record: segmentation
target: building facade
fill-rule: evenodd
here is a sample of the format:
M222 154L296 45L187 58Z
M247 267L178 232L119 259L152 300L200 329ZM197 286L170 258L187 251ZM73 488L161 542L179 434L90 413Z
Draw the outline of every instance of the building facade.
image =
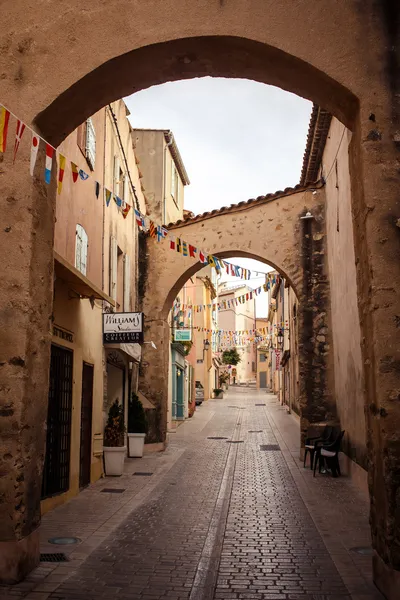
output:
M71 167L63 179L57 201L54 252L55 275L49 393L44 471L42 489L42 513L60 504L103 475L103 432L109 406L117 398L127 411L127 399L140 357L140 347L135 344L103 346L102 331L103 312L128 312L136 308L137 254L137 230L132 209L124 218L121 206L117 206L117 198L132 207L136 202L145 213L144 197L141 192L127 110L123 101L118 101L95 114L70 135L58 150ZM105 189L112 193L107 206ZM133 187L140 190L134 198Z

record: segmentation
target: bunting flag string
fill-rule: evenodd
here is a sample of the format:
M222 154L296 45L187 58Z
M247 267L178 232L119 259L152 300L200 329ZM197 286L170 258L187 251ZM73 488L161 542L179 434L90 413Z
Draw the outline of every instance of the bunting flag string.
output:
M192 258L205 265L210 264L219 274L224 268L228 275L247 280L251 279L253 271L230 263L200 249L179 237L173 238L166 228L143 215L135 207L135 219L138 227L159 242L165 239L169 238L171 250L178 252L185 257ZM14 149L14 162L24 130L28 128L32 133L30 165L30 172L33 177L40 141L44 141L46 152L45 175L45 181L48 185L51 181L52 164L54 153L59 156L58 185L58 193L61 193L65 167L67 159L50 144L4 106L0 103L0 152L5 152L6 147L9 119L11 114L17 121L17 128ZM114 197L115 203L125 219L129 213L131 206L104 187L106 207L110 204L111 197ZM73 162L69 160L73 183L76 183L79 177L84 182L91 176ZM95 180L95 195L99 198L100 190L100 183ZM254 270L255 275L261 274L268 278L269 274ZM244 303L242 298L239 303Z

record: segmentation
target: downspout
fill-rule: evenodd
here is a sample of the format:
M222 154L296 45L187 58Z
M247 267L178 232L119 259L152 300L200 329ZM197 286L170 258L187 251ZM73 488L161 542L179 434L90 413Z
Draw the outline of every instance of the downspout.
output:
M169 135L169 140L166 144L164 148L163 165L163 196L162 219L162 223L167 226L166 219L166 154L167 150L172 144L174 140L172 131L168 131L166 135ZM165 140L165 134L164 137Z

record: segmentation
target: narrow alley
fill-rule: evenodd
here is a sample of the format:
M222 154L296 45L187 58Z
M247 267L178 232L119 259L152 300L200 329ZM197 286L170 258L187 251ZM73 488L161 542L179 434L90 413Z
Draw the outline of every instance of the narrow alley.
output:
M298 423L295 417L287 414L274 395L244 387L229 391L224 400L211 400L199 408L194 417L169 436L169 446L165 452L147 455L142 459L127 459L123 477L98 481L69 502L44 516L41 529L43 553L63 552L70 560L59 563L43 562L21 584L0 588L0 597L7 600L18 597L38 600L92 598L196 600L250 599L289 600L369 600L382 598L372 583L371 555L357 553L354 548L370 548L367 501L348 479L319 474L314 479L309 468L303 469L298 450ZM79 537L79 545L65 546L48 544L50 537Z

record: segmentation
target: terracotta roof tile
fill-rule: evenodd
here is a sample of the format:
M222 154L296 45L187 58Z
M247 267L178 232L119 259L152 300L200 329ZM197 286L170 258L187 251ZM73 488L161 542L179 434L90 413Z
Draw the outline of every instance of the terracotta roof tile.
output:
M304 191L315 189L317 187L322 187L323 183L321 182L314 182L313 185L303 185L299 184L294 187L289 187L284 190L280 190L274 193L270 193L264 196L260 196L255 199L250 199L246 201L242 201L237 204L232 204L228 207L223 207L219 209L215 209L210 212L206 212L199 215L191 216L184 216L184 218L165 226L169 229L179 228L187 224L209 219L217 215L222 215L228 213L236 213L246 209L252 205L264 204L272 201Z
M316 181L318 177L319 170L331 122L332 116L330 113L314 104L311 114L305 152L304 154L303 163L300 181L300 185L306 185Z

